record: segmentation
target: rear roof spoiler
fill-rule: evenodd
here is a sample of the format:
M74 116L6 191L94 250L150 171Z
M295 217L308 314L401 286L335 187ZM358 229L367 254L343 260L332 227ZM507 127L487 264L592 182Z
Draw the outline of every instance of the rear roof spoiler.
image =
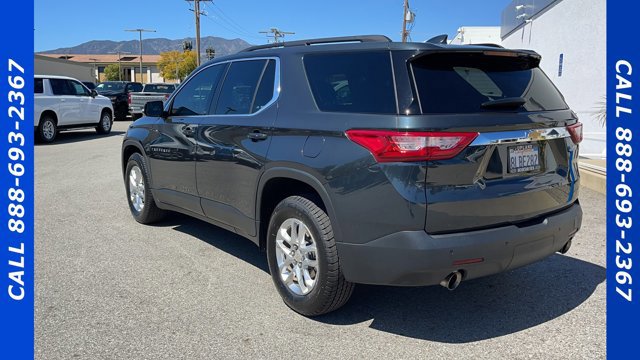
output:
M447 44L448 35L447 34L443 34L430 38L430 39L425 41L425 43L440 44Z

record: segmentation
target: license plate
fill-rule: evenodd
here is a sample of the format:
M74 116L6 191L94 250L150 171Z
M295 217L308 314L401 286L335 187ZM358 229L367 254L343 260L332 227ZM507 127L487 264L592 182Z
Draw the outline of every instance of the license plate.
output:
M529 145L513 146L508 148L508 154L509 158L508 169L508 173L519 173L537 170L540 169L538 145Z

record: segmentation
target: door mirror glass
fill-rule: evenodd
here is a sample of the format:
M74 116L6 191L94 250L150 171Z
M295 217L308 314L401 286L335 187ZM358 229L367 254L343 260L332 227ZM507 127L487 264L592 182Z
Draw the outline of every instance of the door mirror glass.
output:
M96 90L94 89L90 90L90 92L91 96L95 98L97 95L98 97L98 94Z
M162 101L150 101L145 104L143 113L144 112L145 116L152 117L164 117L164 102Z

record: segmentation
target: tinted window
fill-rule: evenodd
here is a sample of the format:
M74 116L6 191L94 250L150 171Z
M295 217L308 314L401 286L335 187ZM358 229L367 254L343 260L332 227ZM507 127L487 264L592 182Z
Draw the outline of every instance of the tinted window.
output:
M71 88L73 92L73 95L83 96L85 95L89 95L89 92L83 85L76 81L68 81L68 84Z
M313 95L318 106L321 111L372 113L378 113L389 114L396 113L396 105L390 57L389 52L369 52L365 53L331 54L313 54L305 56L304 61L306 71Z
M226 65L216 65L203 70L191 78L180 90L176 95L173 101L171 114L177 116L204 115L208 113L210 103L212 99L219 80Z
M34 93L38 94L42 94L44 92L43 85L43 79L39 78L35 78L37 79L34 79Z
M132 83L128 85L127 90L127 91L132 92L141 92L143 87L143 85L139 83Z
M143 91L146 92L167 93L171 93L175 90L174 85L151 84L146 84L148 85L145 85Z
M265 60L254 60L250 61L238 61L231 64L224 81L216 107L215 114L247 114L251 112L251 106L257 86L265 67Z
M260 84L256 93L256 96L253 102L252 113L258 111L268 103L272 99L274 94L275 76L275 60L269 60L261 79Z
M115 82L104 82L97 85L96 89L98 92L103 91L114 91L119 92L124 90L125 83Z
M68 81L64 79L49 79L49 81L51 85L52 91L54 95L76 95L75 91Z
M557 90L551 82L537 65L537 61L530 58L518 58L502 56L489 56L481 54L432 54L416 60L412 64L416 84L423 113L468 113L484 111L496 111L496 109L482 109L481 104L494 100L508 98L521 97L527 101L518 110L537 111L567 109L566 104ZM507 109L512 111L517 109Z

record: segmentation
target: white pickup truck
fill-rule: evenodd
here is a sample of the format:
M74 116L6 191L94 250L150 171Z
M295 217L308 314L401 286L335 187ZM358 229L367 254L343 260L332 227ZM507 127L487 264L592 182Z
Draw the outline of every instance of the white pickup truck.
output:
M178 84L151 83L145 85L141 92L129 93L129 112L135 120L136 117L142 116L145 105L147 102L156 101L165 101L171 94L177 88Z
M49 143L54 141L58 132L62 130L94 127L99 134L106 134L111 131L113 120L113 110L111 100L98 94L94 90L90 90L77 79L61 76L35 75L34 80L34 128L40 141Z

